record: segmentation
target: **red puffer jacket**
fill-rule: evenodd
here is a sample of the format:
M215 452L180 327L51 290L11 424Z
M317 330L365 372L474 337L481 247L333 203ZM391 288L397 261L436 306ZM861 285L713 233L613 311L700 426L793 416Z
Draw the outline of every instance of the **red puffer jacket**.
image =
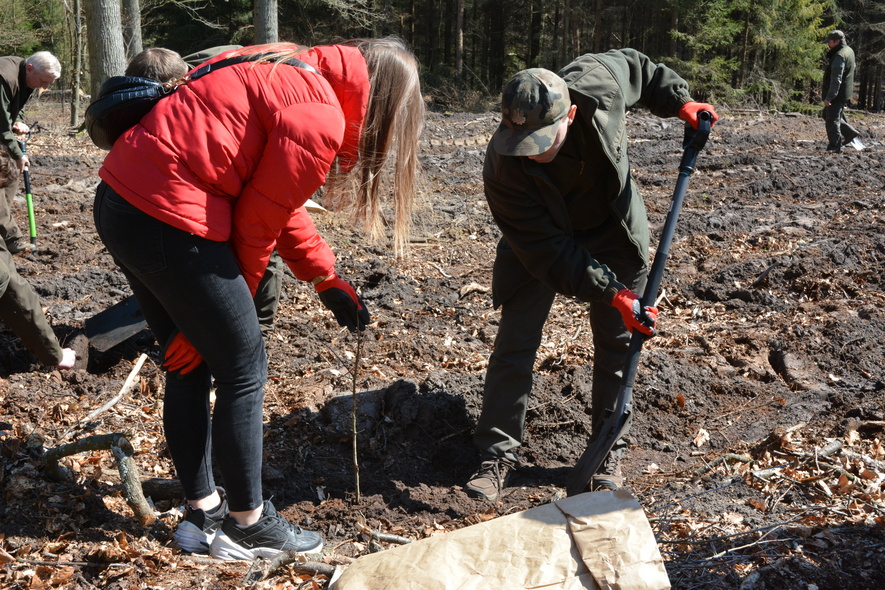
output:
M336 260L302 205L324 182L334 159L339 155L352 166L368 99L369 86L366 62L357 48L343 46L316 47L297 57L316 68L320 74L286 65L244 63L225 67L179 88L175 93L159 102L140 124L125 133L109 152L98 174L119 194L142 211L177 228L211 240L231 242L246 280L253 294L265 270L270 253L276 246L299 280L329 274ZM262 52L268 48L254 45L249 51Z

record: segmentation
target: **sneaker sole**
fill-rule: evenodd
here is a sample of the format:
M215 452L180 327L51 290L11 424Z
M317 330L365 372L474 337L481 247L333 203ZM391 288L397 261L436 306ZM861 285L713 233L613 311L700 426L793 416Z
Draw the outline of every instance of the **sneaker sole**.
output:
M245 548L235 543L223 531L219 531L211 545L210 550L210 555L216 559L225 560L236 560L253 561L258 558L271 558L282 552L283 550L267 547L258 547L250 549ZM301 554L316 553L322 550L324 542L320 541L316 546L297 551L296 553Z
M174 541L181 550L189 553L208 554L211 546L216 536L216 533L207 533L203 531L198 527L190 522L186 521L182 521L177 528L174 537Z

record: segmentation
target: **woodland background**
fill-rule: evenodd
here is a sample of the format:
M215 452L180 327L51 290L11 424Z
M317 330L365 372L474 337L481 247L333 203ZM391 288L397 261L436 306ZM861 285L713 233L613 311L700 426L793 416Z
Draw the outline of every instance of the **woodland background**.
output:
M473 108L496 94L514 72L530 66L557 70L579 54L629 46L673 67L689 81L694 97L721 105L761 107L812 114L818 108L825 33L833 28L843 28L858 57L856 108L880 112L885 101L885 1L851 0L513 0L0 0L0 55L26 55L46 49L60 57L64 72L57 88L75 90L74 96L94 94L105 78L122 73L129 58L144 47L163 46L185 54L216 45L293 41L312 45L350 38L394 34L405 38L421 60L423 81L429 97L446 108ZM71 125L81 123L80 101L71 101Z

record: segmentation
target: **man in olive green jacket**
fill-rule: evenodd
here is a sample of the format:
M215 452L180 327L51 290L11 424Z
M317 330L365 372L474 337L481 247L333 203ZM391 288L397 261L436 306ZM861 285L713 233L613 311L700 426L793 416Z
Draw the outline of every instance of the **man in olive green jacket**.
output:
M20 174L29 168L30 163L27 155L23 153L15 135L25 136L29 131L29 126L24 121L22 110L35 89L41 88L46 89L60 76L61 68L58 59L49 52L40 51L25 59L14 56L0 57L0 141L14 160ZM13 180L0 195L0 236L5 242L10 253L14 254L24 251L32 251L36 249L22 233L12 214L13 201L18 187L17 181Z
M844 32L835 29L826 36L825 41L829 49L827 53L828 62L825 69L822 83L825 126L828 139L827 151L839 153L844 145L850 145L856 149L863 149L863 144L856 140L859 134L858 130L849 125L844 115L844 110L854 95L855 59L854 51L846 44Z
M556 74L544 69L524 70L513 77L502 92L502 121L487 150L483 174L486 198L502 234L493 269L493 304L502 308L500 325L486 375L483 408L473 437L482 463L465 488L469 495L495 501L518 460L516 452L523 441L526 410L532 385L533 364L546 319L557 292L588 304L594 351L591 409L594 433L614 408L632 330L652 336L657 310L644 305L637 296L646 283L649 234L644 204L632 179L627 154L626 111L640 104L659 117L679 116L697 127L697 112L705 110L716 116L712 106L692 101L686 82L670 69L634 50L626 49L581 56ZM618 461L625 445L619 441L591 485L596 489L614 489L621 484Z

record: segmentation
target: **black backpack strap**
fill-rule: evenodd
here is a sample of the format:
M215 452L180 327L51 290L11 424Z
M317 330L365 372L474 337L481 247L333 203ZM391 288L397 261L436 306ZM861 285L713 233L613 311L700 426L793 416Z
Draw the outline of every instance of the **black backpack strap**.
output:
M268 53L260 53L256 54L249 54L234 56L201 66L190 75L186 80L192 80L197 79L211 72L224 67L241 63L258 61L272 55ZM313 73L318 74L317 70L308 64L295 58L291 58L280 62L291 66L300 68Z

